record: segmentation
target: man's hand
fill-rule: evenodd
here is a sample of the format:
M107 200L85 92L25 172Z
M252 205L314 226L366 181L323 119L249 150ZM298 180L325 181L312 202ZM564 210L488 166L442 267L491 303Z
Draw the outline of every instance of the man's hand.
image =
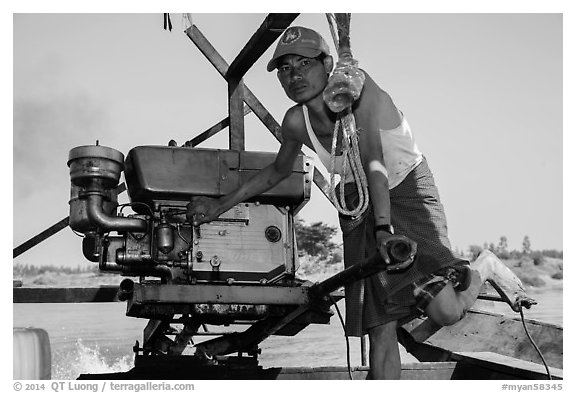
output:
M385 231L377 231L376 238L377 244L380 255L387 265L387 271L391 272L403 270L413 263L417 248L417 243L405 236L401 235L393 235Z
M191 200L187 207L187 219L194 227L214 220L223 212L220 211L221 207L220 199L202 196L196 196L191 198Z

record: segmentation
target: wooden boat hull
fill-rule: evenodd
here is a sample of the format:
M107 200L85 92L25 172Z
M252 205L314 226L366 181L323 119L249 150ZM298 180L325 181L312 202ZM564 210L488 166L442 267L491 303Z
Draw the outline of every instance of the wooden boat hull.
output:
M295 367L256 369L236 369L214 366L202 368L189 368L179 367L172 364L165 368L156 366L142 367L136 367L124 373L98 374L83 374L77 379L86 380L152 380L156 379L165 380L350 380L347 367ZM462 356L459 361L408 363L402 365L401 380L546 380L547 376L541 367L537 371L537 365L526 366L516 362L508 364ZM353 380L365 380L369 370L366 365L351 368ZM555 380L562 379L562 371L554 368L552 376Z
M402 364L401 380L495 379L500 380L544 380L548 378L546 369L526 335L521 318L511 318L485 311L471 310L463 320L450 327L441 327L425 318L412 320L398 329L399 340L409 353L416 357L420 362ZM265 369L259 366L255 359L230 356L218 365L208 366L189 356L146 356L138 355L136 359L134 368L125 373L81 375L79 379L176 379L217 380L235 379L252 380L329 380L350 379L347 367L275 367ZM552 379L563 379L563 327L532 320L525 320L526 326L547 362ZM369 368L365 366L351 368L353 380L366 379Z

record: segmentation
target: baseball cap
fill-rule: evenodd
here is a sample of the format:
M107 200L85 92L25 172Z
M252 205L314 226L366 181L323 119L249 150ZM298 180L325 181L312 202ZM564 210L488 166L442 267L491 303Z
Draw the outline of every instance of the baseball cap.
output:
M267 71L273 71L277 66L277 60L282 56L289 54L293 54L313 58L318 56L322 53L329 55L330 51L328 45L321 35L314 30L299 26L292 26L287 29L281 37L278 43L272 58L267 65Z

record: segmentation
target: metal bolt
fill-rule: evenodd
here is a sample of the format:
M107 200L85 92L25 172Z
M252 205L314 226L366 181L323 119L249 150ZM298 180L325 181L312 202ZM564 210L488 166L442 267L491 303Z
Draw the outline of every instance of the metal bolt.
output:
M220 266L221 265L221 261L218 256L214 255L210 260L210 262L211 266L216 267Z

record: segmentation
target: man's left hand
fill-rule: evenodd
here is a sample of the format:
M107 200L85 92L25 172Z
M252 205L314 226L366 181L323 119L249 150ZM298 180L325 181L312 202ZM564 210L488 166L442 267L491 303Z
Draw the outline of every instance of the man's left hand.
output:
M411 265L414 260L417 248L417 243L405 236L401 235L393 235L385 231L378 231L376 235L377 244L380 255L385 262L387 266L386 270L391 272L403 270ZM400 262L392 260L391 256L389 254L389 246L394 242L400 242L406 244L410 250L408 258Z

